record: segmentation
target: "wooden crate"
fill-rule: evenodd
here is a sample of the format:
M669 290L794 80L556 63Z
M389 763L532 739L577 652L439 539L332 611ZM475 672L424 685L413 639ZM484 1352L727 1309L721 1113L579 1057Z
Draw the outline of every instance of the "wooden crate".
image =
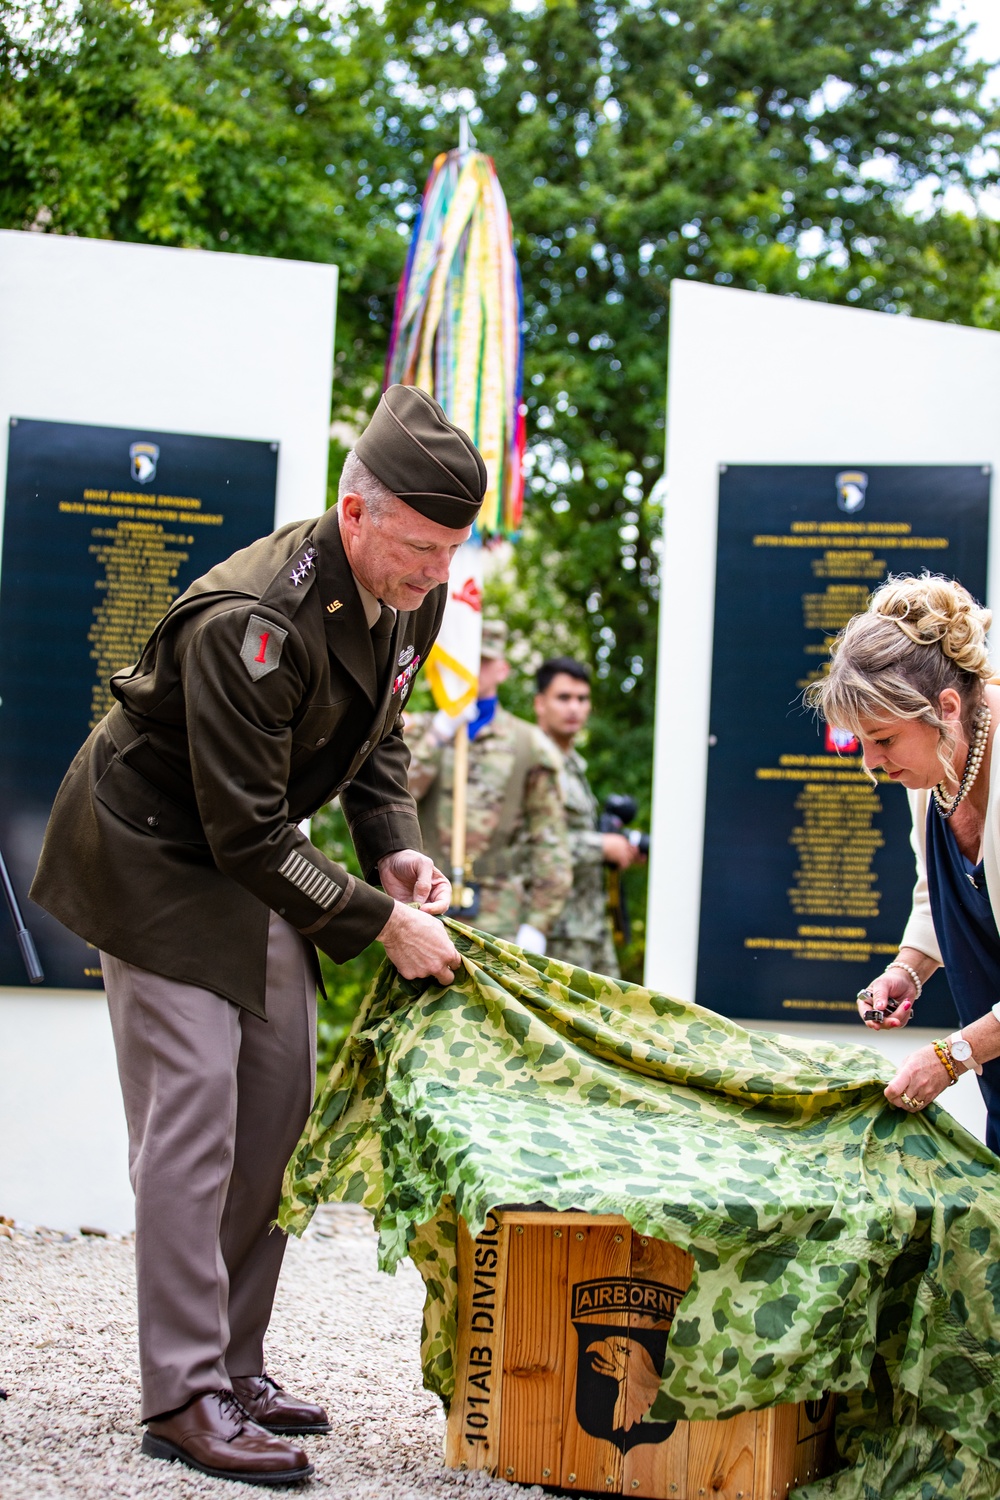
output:
M502 1209L490 1215L483 1233L474 1241L461 1224L458 1249L459 1313L456 1390L448 1422L445 1462L454 1468L481 1468L520 1483L665 1500L784 1500L791 1488L830 1471L832 1401L785 1405L720 1421L641 1423L657 1392L673 1315L692 1277L692 1258L667 1242L635 1235L622 1217Z

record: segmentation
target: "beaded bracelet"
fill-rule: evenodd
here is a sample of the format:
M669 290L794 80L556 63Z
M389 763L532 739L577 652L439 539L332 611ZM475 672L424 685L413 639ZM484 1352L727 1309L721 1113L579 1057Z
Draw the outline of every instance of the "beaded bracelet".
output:
M954 1068L947 1042L934 1041L932 1045L936 1053L949 1075L951 1085L958 1083L958 1075Z
M915 1000L919 1000L921 996L923 988L923 984L915 969L907 963L897 959L886 967L885 974L894 968L898 968L906 972L912 980L915 986L916 991Z

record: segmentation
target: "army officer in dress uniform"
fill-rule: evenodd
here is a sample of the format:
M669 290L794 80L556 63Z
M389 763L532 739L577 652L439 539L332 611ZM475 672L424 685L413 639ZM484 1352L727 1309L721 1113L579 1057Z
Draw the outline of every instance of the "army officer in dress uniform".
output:
M263 1349L285 1238L272 1230L284 1168L308 1114L314 1087L316 948L343 962L379 938L402 975L450 981L460 960L445 930L432 914L447 908L451 887L422 849L401 730L401 709L442 621L450 559L469 533L486 488L485 466L474 445L429 397L409 386L389 388L344 466L338 507L318 519L287 526L214 567L174 602L133 667L111 680L117 703L75 758L56 799L31 895L52 915L100 949L125 1102L137 1217L136 1241L144 1451L220 1477L269 1484L297 1481L312 1472L304 1451L283 1436L328 1431L326 1412L285 1392L265 1371ZM366 882L358 881L314 847L298 825L337 794L341 800Z

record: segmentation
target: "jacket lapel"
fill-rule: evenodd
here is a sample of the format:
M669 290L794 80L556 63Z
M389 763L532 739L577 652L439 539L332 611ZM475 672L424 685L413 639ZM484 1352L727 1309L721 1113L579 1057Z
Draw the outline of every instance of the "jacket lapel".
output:
M391 637L386 679L383 685L375 711L372 727L373 731L380 732L388 713L394 681L399 672L398 659L406 632L407 623L410 617L398 611Z
M324 619L328 650L359 685L374 706L379 695L371 636L358 590L343 548L336 508L327 511L318 521L314 533L314 541L317 548L317 588Z

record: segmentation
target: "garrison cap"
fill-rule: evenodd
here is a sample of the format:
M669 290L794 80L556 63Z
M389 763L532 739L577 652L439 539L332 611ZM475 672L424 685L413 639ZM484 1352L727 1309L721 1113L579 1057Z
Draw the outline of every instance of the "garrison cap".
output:
M439 403L416 386L394 384L386 389L368 425L354 447L358 457L383 484L407 505L438 524L457 530L474 523L487 490L486 464L468 435L449 420Z
M508 628L505 621L495 618L483 618L482 628L481 657L488 659L498 659L505 657L508 635Z

